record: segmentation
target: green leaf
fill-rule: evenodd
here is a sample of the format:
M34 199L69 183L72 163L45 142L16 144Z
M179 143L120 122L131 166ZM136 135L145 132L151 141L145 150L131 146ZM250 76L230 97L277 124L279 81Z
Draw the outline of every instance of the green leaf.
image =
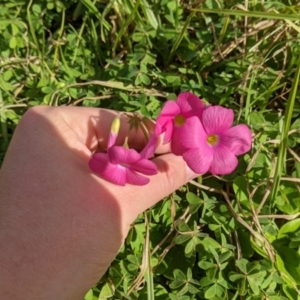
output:
M84 298L84 300L93 300L94 296L93 298L93 291L91 288L87 293Z
M203 200L202 200L197 196L194 193L188 192L186 196L189 203L190 203L189 208L190 215L191 214L193 214L198 211L202 204L203 204Z
M187 234L180 234L182 235L178 235L175 239L175 243L177 244L181 244L190 239L191 239L191 235Z
M299 231L300 227L300 219L295 219L288 222L281 227L278 233L278 234L277 238L280 239L286 237L287 237L292 233L300 232Z
M264 279L266 273L264 270L263 272L259 272L248 276L247 277L248 282L254 294L255 295L259 295L260 291L259 287Z
M194 238L192 238L187 244L185 247L185 254L190 255L192 252L193 254L194 246L195 248Z
M239 295L243 296L246 295L247 291L246 281L247 283L245 276L240 282L239 280L238 289Z
M202 287L205 287L214 283L214 281L213 281L207 277L202 277L204 278L201 278L200 282L199 282Z
M239 201L248 208L250 209L248 193L247 192L247 184L246 177L244 176L237 176L234 180L234 182L233 187L236 195Z
M100 292L99 299L100 300L106 299L112 297L114 295L113 290L110 284L108 283L106 283L102 288Z
M216 284L213 284L212 286L205 291L205 297L206 299L210 299L214 297L215 296L217 292L217 288Z
M48 94L50 94L54 91L53 90L51 87L47 86L46 86L41 89L43 93Z
M283 290L286 295L291 300L296 300L300 299L300 295L299 291L297 292L293 286L290 286L286 284L283 285Z
M10 83L4 80L3 76L0 75L0 88L5 91L12 91L14 88Z
M198 196L191 192L188 192L186 195L187 201L191 204L200 204L204 201L202 200L198 197Z
M12 49L15 49L17 46L17 38L14 36L12 36L9 43L9 47Z
M12 78L13 74L12 70L9 70L5 71L2 75L2 76L5 82L6 80L7 82Z
M215 264L208 261L200 261L198 264L199 267L205 270L207 270L215 266Z
M282 277L288 284L292 283L294 285L300 285L300 256L298 252L296 250L285 247L279 244L273 243L273 245L275 248L277 253L276 256L276 262L278 269L281 273Z
M151 81L149 77L145 74L141 73L140 75L140 79L142 83L146 85L150 85L151 83Z
M247 260L242 258L243 259L236 260L236 266L245 274L247 274L248 273L247 266L249 262Z
M19 32L19 28L13 23L9 24L11 25L12 33L13 36L16 36Z
M145 0L141 0L141 6L144 13L150 25L155 29L159 28L158 27L158 22L153 11L151 9L147 1Z
M177 226L179 231L182 232L184 232L191 231L190 227L187 225L187 223L182 220L181 219Z
M186 277L184 273L179 269L175 269L173 273L174 273L174 276L176 280L178 280L185 281L186 279Z
M245 275L236 273L230 273L229 275L229 279L234 282L241 279L245 278Z
M205 248L206 251L208 251L210 247L216 248L220 248L221 246L218 242L213 239L209 237L205 237L201 242Z

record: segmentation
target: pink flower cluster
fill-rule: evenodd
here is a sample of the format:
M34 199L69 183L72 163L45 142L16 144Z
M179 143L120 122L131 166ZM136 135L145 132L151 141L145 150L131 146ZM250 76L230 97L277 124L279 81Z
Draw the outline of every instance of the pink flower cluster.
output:
M252 141L252 135L250 129L244 124L237 125L232 127L234 119L234 114L232 110L219 106L205 106L199 98L189 92L179 94L176 102L172 101L167 101L160 114L157 119L156 132L157 136L164 133L164 143L171 142L171 149L174 154L181 155L191 170L198 174L203 174L209 171L212 175L222 175L229 174L234 171L238 164L238 160L236 156L243 154L250 150Z
M198 174L202 174L209 172L214 175L222 175L229 174L234 171L238 164L237 156L245 153L250 150L252 141L252 135L250 129L244 124L237 125L232 127L234 119L234 114L232 110L219 106L205 106L199 98L190 92L184 92L179 95L176 101L167 101L157 119L155 133L150 139L144 150L140 153L132 149L120 146L114 146L120 125L118 118L113 123L108 143L108 148L107 153L95 153L89 163L91 170L103 178L118 185L124 185L127 183L138 185L145 185L150 181L148 177L142 175L153 175L157 174L157 167L149 158L153 156L155 149L157 138L164 133L163 142L171 144L171 151L176 155L181 155L191 170Z

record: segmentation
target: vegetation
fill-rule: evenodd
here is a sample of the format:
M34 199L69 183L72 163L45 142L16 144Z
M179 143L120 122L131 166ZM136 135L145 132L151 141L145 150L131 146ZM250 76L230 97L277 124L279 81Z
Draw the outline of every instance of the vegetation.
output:
M300 299L300 159L299 154L300 132L300 95L298 87L300 70L300 9L296 1L286 0L273 1L187 0L36 0L3 0L0 5L0 159L2 160L16 125L26 110L35 105L65 105L92 106L132 112L137 111L155 120L165 100L174 99L182 91L190 91L212 104L218 104L235 109L237 123L245 123L251 128L254 137L252 150L240 158L239 168L230 176L218 177L207 174L183 187L138 218L132 227L125 244L105 275L86 296L85 300L106 299L230 299L271 299L275 300Z

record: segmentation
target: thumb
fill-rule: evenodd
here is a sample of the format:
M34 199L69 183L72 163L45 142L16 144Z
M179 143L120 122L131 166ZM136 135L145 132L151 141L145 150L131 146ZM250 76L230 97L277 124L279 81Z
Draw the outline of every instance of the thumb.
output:
M181 156L176 156L172 153L168 153L155 158L153 161L158 167L158 174L150 177L150 183L146 185L135 190L135 196L141 200L135 202L133 210L138 214L144 211L164 198L195 177L199 176L190 170Z

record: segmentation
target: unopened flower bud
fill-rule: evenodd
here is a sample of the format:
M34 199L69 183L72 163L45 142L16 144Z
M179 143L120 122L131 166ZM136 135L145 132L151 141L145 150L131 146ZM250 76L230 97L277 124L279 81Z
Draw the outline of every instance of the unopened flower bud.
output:
M109 148L115 144L119 131L121 122L119 116L115 118L112 123L108 140L108 143L107 148Z

